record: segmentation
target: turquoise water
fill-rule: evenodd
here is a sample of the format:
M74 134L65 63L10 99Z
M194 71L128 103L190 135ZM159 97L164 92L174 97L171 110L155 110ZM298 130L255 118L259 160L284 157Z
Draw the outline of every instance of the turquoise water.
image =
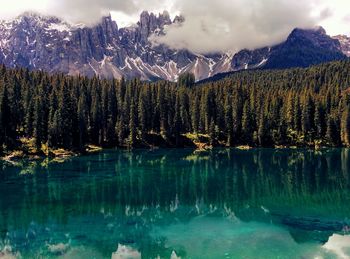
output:
M32 162L28 161L12 165L5 163L0 163L0 258L218 258L350 258L350 149L332 149L320 151L259 149L246 151L222 149L199 153L192 150L159 150L152 151L137 150L133 152L110 150L97 154L48 163L48 161Z

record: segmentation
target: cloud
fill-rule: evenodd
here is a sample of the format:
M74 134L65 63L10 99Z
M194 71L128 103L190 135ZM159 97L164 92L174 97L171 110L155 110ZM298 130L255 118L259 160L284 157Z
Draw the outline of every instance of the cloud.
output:
M269 0L234 0L230 1L224 0L202 0L199 5L197 1L178 0L177 5L181 14L185 17L185 21L182 25L176 24L166 28L166 35L160 36L153 36L152 40L154 44L165 44L176 49L186 48L198 53L208 53L218 51L236 51L244 48L253 49L260 47L273 45L279 43L284 40L294 27L307 28L316 26L321 19L330 15L329 9L321 9L319 13L311 13L314 10L312 1Z
M119 10L127 14L131 14L137 9L134 1L116 0L103 0L99 1L93 0L60 0L58 1L50 1L47 12L53 15L57 15L63 18L72 22L82 22L88 24L92 24L98 22L102 16L108 15L112 10Z
M143 10L156 11L164 10L171 6L173 2L172 0L163 1L159 0L78 0L32 0L28 1L24 0L0 0L0 19L8 19L13 18L27 11L32 11L41 13L47 15L57 16L73 23L83 23L88 25L92 25L99 22L102 16L104 16L114 11L122 14L125 16L130 16L137 17Z
M102 17L114 12L125 18L130 17L133 19L138 19L141 12L146 10L156 12L162 12L165 10L171 11L173 3L173 0L108 0L58 0L60 1L52 0L46 0L50 2L48 6L48 12L53 15L59 16L72 22L81 22L90 25L99 22Z

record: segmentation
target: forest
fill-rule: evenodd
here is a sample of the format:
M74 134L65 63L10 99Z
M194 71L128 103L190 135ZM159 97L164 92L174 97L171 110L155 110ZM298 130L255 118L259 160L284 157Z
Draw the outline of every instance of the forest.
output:
M223 79L195 84L193 75L189 74L181 75L177 83L164 81L152 82L143 82L138 79L128 80L111 80L59 74L51 75L41 71L29 71L25 69L9 69L0 65L0 152L4 153L21 148L24 139L31 139L37 151L60 148L83 152L88 144L104 147L181 147L190 146L195 142L204 142L211 146L224 146L231 147L243 145L254 147L323 147L333 147L350 146L350 61L339 61L303 69L242 71L234 73Z

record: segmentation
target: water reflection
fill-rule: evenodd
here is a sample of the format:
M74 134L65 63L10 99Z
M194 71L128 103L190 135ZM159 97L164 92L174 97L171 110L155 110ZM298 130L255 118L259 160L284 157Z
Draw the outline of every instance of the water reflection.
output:
M226 244L225 240L250 242L253 236L261 237L262 233L269 233L270 247L274 238L286 240L284 248L280 243L281 252L289 249L293 252L295 244L314 244L301 250L301 256L309 253L315 244L319 247L327 243L333 234L347 234L349 230L350 202L350 149L333 149L321 151L291 150L272 150L267 149L244 151L229 149L220 149L198 153L191 150L165 150L128 152L122 151L106 151L94 156L75 158L63 163L27 162L16 166L0 163L0 251L11 246L11 253L19 252L23 255L41 255L56 257L69 252L74 253L75 249L91 249L96 258L111 257L118 244L142 251L142 258L169 258L175 248L179 256L195 258L199 254L189 251L194 246L183 246L196 235L212 242L204 247L221 246L217 243ZM227 233L220 238L211 235L209 231L201 233L196 227L203 226L213 226L212 231ZM223 251L236 246L233 243L221 245ZM182 226L186 228L181 232L175 230ZM240 232L239 240L233 237ZM261 239L259 243L268 246ZM227 258L234 255L224 254Z

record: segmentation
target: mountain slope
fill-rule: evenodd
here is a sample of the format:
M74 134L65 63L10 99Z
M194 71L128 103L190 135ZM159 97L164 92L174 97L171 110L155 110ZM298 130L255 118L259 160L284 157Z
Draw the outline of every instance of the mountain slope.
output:
M136 25L120 29L110 16L103 18L100 23L91 28L80 25L73 25L56 18L27 13L13 20L0 22L0 63L4 64L9 67L25 67L32 70L39 69L51 72L61 72L72 75L82 74L90 77L97 75L106 78L136 77L146 80L166 79L174 82L181 73L188 72L194 73L197 80L202 80L217 74L226 72L258 68L284 68L298 66L304 67L326 61L342 59L346 57L341 53L342 48L338 39L331 39L322 29L312 30L294 30L286 42L271 48L267 47L256 50L244 50L234 55L227 53L219 53L207 55L201 55L185 50L173 50L164 45L153 46L149 39L151 35L164 33L164 28L174 23L182 23L183 17L176 17L172 22L167 11L157 16L152 13L144 12L140 15L140 20Z
M269 59L264 68L274 69L278 68L279 69L294 67L305 67L335 60L340 60L345 58L345 56L341 51L341 47L339 41L328 36L323 28L318 28L315 30L305 30L295 29L293 31L285 42L273 48Z
M244 50L238 53L233 57L232 66L234 70L259 68L272 69L279 69L297 67L305 67L331 61L345 59L346 57L342 51L341 45L338 39L334 39L327 35L324 29L320 27L306 30L298 29L294 29L288 37L286 41L273 47L269 48L267 47L252 51Z

